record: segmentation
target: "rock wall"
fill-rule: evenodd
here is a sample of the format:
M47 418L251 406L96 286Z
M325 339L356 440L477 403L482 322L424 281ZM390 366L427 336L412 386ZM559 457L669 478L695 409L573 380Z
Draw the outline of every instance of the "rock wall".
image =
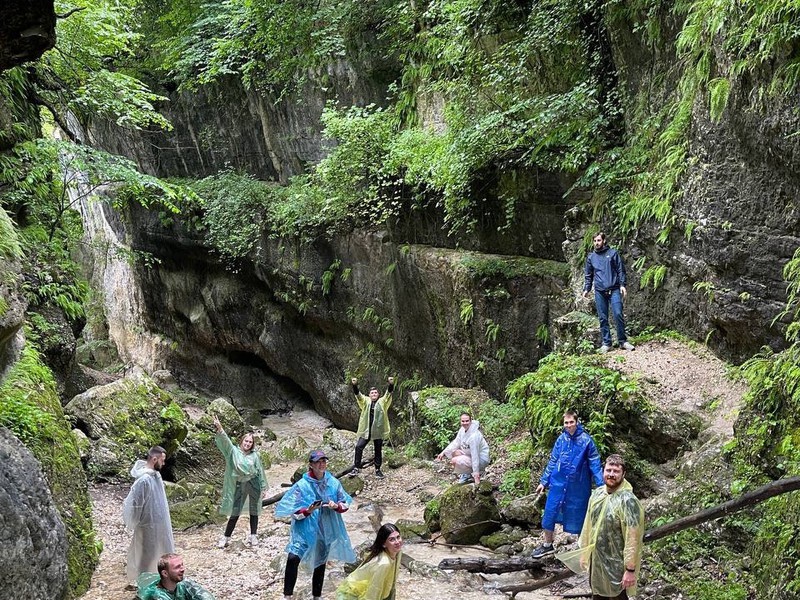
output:
M67 538L65 528L54 503L39 463L18 439L5 428L0 427L0 514L4 515L0 523L0 539L5 540L0 546L0 586L4 598L46 598L50 600L60 600L68 597L67 573Z
M126 235L135 250L151 253L158 262L154 268L115 266L130 271L106 295L106 308L112 321L118 306L137 305L139 323L115 339L123 357L151 369L168 368L180 383L232 398L241 410L277 412L291 407L299 400L311 400L319 411L339 425L354 426L357 416L346 383L355 374L367 384L383 385L386 375L397 374L401 380L464 386L479 385L501 398L507 380L534 368L545 349L536 334L538 327L549 328L552 319L566 311L572 300L565 293L569 272L564 262L484 254L418 245L398 245L384 232L354 232L350 237L303 246L289 240L263 239L252 260L229 270L177 224L166 230L154 213L132 208L125 219L131 226ZM329 289L322 285L324 272L333 273ZM104 211L97 202L89 207L97 215ZM471 307L469 318L464 311L465 304Z

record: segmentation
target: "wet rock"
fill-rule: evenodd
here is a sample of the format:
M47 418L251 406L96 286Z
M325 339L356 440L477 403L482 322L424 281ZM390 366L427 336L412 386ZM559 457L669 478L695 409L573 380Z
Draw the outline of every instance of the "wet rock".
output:
M403 538L407 542L414 542L422 540L427 540L430 536L427 525L424 521L415 521L407 519L400 519L395 522Z
M440 496L428 501L425 507L423 517L428 529L431 533L437 532L441 530Z
M440 520L445 539L450 543L459 544L473 544L478 542L482 536L492 533L500 528L500 514L495 500L492 494L492 486L487 482L483 482L479 485L454 485L447 489L440 497Z
M186 415L167 392L161 389L145 374L138 372L132 376L103 386L94 387L74 397L65 407L65 413L74 419L76 427L85 433L91 442L91 450L87 463L87 474L94 479L129 479L128 473L135 460L145 456L150 447L161 444L171 456L187 436L188 430Z
M67 540L65 528L51 496L48 485L43 476L40 464L21 442L5 428L0 428L0 538L7 542L0 545L0 581L2 585L2 596L6 598L39 598L64 599L67 595Z
M511 523L520 523L532 527L539 527L541 523L541 518L543 509L544 497L542 494L531 494L526 496L512 500L508 505L501 509L501 515L504 521Z
M517 527L512 527L504 525L501 530L480 538L480 543L490 549L495 550L504 546L512 548L514 544L529 536L529 533Z

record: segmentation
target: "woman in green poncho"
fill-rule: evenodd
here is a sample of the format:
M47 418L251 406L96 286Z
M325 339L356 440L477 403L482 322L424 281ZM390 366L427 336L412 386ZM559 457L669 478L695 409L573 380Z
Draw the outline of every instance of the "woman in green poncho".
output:
M355 571L351 573L339 587L336 593L336 600L394 600L396 582L401 559L402 537L396 525L387 522L378 530L376 538L369 550L367 558Z
M258 519L262 509L262 495L266 493L267 484L259 454L254 448L254 438L252 433L248 433L243 436L239 446L235 446L225 432L218 418L214 416L214 422L217 432L215 443L225 457L226 463L223 486L220 513L229 517L224 534L216 545L222 549L229 544L231 536L240 515L249 513L250 533L245 543L252 546L258 545L257 531Z

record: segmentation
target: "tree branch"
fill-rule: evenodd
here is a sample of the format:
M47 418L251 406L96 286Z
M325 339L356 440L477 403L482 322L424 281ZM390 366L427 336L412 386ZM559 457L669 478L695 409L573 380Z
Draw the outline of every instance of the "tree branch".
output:
M82 145L81 141L71 129L53 104L38 94L34 93L31 98L32 102L45 107L52 115L56 123L72 142L77 145Z
M56 13L56 17L59 19L65 19L78 12L87 9L87 7L83 6L85 7L76 7L63 14L60 14Z

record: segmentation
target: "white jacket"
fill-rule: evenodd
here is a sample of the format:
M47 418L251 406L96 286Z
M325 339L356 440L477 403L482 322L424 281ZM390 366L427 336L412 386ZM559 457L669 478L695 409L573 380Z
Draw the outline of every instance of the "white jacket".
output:
M454 440L441 452L450 459L455 450L459 449L471 458L472 464L472 473L482 473L488 464L490 459L489 452L489 447L483 435L479 430L479 421L473 419L469 428L465 431L461 426Z

